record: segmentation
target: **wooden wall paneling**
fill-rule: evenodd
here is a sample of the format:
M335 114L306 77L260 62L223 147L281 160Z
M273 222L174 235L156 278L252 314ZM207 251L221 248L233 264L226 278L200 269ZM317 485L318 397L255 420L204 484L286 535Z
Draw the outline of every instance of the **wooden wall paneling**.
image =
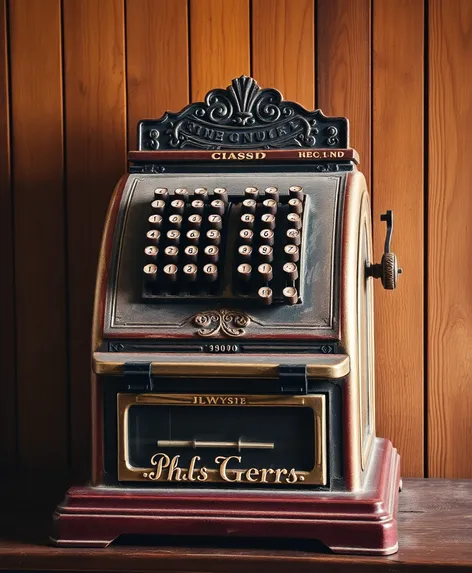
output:
M126 121L124 19L124 0L68 0L64 5L64 35L66 122L66 170L67 180L69 311L70 321L69 338L70 342L71 412L71 448L74 477L77 482L89 477L90 459L90 365L92 312L98 253L106 210L115 184L126 169Z
M12 221L13 213L12 191L11 187L9 99L9 78L7 24L7 0L0 0L0 7L0 269L1 273L0 288L0 326L1 330L0 345L0 364L2 364L2 373L0 377L0 458L2 462L2 478L11 477L16 469L16 388L15 365L15 337L13 235Z
M250 41L249 18L249 0L190 0L190 5L191 97L191 101L201 101L209 90L215 88L226 88L230 83L232 79L241 75L250 75Z
M350 145L360 153L360 168L365 175L370 189L371 173L371 18L370 0L317 0L317 54L318 58L317 83L317 105L326 115L345 116L350 120Z
M19 468L21 477L32 480L47 475L49 481L65 480L68 464L67 376L65 244L63 168L63 123L61 29L61 0L11 0L9 4L9 18L11 69L11 105L14 209L16 322Z
M315 79L315 58L314 35L315 18L314 13L314 0L253 0L251 17L252 27L252 75L262 87L275 87L281 91L285 99L299 102L308 109L314 109Z
M127 90L128 144L130 149L137 149L137 121L146 118L157 118L167 111L178 111L189 103L188 23L187 0L126 0L126 24Z
M430 477L472 478L472 360L472 251L471 234L472 196L470 190L472 171L468 151L472 146L472 102L471 98L472 84L471 68L472 56L472 2L465 0L450 2L431 0L429 6L429 143L428 266L428 465Z
M373 179L374 251L376 261L380 261L385 238L385 223L380 222L380 214L392 208L395 218L392 249L398 256L400 265L404 270L395 293L384 291L379 281L375 281L377 428L379 435L390 438L399 450L403 476L422 476L424 469L424 364L424 157L424 6L422 0L374 0L373 7Z

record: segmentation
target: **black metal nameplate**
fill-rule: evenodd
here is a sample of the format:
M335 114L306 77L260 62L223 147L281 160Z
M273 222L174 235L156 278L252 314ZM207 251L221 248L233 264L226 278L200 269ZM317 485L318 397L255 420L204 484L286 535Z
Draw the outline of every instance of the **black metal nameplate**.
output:
M347 148L349 143L348 120L342 117L326 117L320 110L308 111L299 104L283 100L282 94L276 89L261 89L253 78L242 76L233 80L231 85L226 89L216 89L207 93L205 101L191 104L178 113L167 113L159 119L143 119L138 125L138 138L139 150L201 149L205 150L247 148L260 149L283 148L338 149Z

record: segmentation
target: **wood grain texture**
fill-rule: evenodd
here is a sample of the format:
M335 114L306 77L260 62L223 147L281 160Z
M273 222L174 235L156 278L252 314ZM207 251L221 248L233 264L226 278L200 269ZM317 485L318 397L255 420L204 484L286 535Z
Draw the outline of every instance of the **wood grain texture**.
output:
M3 478L13 475L16 468L16 399L15 344L15 319L14 308L15 304L14 291L13 228L12 224L13 210L11 179L9 79L7 13L6 0L0 0L0 7L0 271L1 275L0 284L0 341L0 362L2 366L2 374L0 378L0 458L2 462L2 470Z
M360 154L360 169L366 177L369 187L371 179L371 84L370 76L371 68L371 23L370 0L317 0L317 48L318 62L317 105L326 115L345 116L350 120L350 143Z
M10 2L11 100L12 139L14 204L15 272L17 335L17 374L19 465L23 475L42 473L46 468L52 479L67 471L67 401L65 243L63 174L62 70L61 61L61 17L59 0L24 0Z
M69 307L70 323L69 335L71 386L71 450L73 474L77 480L90 478L90 371L91 334L93 299L99 248L106 210L115 184L126 168L125 64L124 43L124 6L122 0L68 0L64 5L64 36L66 123L66 150L67 182Z
M386 224L380 221L380 214L392 208L396 220L391 249L397 254L404 271L395 293L384 291L377 280L375 287L376 351L377 433L392 440L401 453L402 476L422 476L424 467L423 449L424 433L423 385L424 327L423 321L424 257L423 187L424 183L423 123L424 71L424 2L417 0L373 0L373 165L374 252L376 261L380 261L385 240Z
M189 92L187 0L126 0L126 16L127 44L126 48L127 70L127 95L128 139L129 149L137 149L137 121L147 118L157 118L167 111L178 111L188 104Z
M472 145L472 112L470 64L472 60L472 1L458 0L448 3L431 0L429 15L429 52L430 56L429 77L429 136L428 273L428 463L430 476L451 477L472 477L472 385L472 267L470 263L472 252L470 235L472 206L470 187L472 171L468 150Z
M232 79L241 75L250 75L250 42L249 19L249 0L190 0L190 36L191 66L191 101L201 101L209 90L215 88L225 88L230 84Z
M314 0L253 0L251 17L252 23L252 75L262 87L275 87L281 91L285 99L298 102L310 110L314 108L315 75L314 21Z

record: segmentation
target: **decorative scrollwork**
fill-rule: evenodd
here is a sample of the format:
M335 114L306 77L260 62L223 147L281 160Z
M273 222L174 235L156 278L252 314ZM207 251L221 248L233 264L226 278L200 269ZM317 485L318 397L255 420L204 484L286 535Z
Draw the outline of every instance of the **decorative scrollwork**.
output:
M196 314L193 318L193 322L198 328L197 335L204 337L226 336L231 337L239 337L245 334L245 329L250 323L250 318L243 313L236 311L223 309L221 310L208 311Z

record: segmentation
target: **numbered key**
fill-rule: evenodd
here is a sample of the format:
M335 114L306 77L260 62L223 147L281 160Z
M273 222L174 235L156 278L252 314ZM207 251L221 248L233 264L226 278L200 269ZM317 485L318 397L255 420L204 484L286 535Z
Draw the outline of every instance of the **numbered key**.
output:
M254 227L255 219L255 215L250 213L246 213L242 215L241 215L240 219L243 226L246 228L252 229Z
M258 295L263 303L269 305L273 302L272 301L273 293L271 288L266 286L262 286L258 291Z
M291 198L288 203L290 211L290 212L294 213L301 214L303 210L303 203L300 199L296 198Z
M242 209L243 213L248 213L255 214L257 204L255 200L253 199L245 199L242 203Z
M210 262L217 262L218 260L219 254L219 250L217 246L215 245L207 245L204 249L204 253L207 258Z
M198 243L200 239L200 231L198 230L189 230L186 234L187 241L191 244L198 244Z
M208 197L208 191L207 189L202 187L203 188L197 188L195 189L194 194L197 198L203 200L205 203Z
M219 199L214 199L216 200L211 201L210 206L212 211L217 214L222 215L224 214L226 205L225 204L223 200Z
M254 235L253 231L250 229L242 229L239 233L240 240L245 244L248 244L252 242Z
M148 282L155 282L157 278L158 269L156 265L154 264L148 264L144 266L143 270L145 277Z
M148 221L151 227L156 229L161 228L163 219L162 215L156 214L152 214L148 219Z
M267 245L261 245L258 250L259 256L261 261L269 263L273 261L273 249L271 246Z
M300 199L304 198L303 197L303 187L301 186L291 186L289 189L289 193L290 197Z
M178 247L177 247L173 245L169 245L171 246L167 246L164 250L164 253L168 262L172 262L174 263L178 261L179 251Z
M274 243L274 231L270 229L264 229L260 231L260 237L262 242L267 245L273 245Z
M191 282L195 282L197 278L198 270L198 269L197 265L191 263L189 264L185 264L182 269L183 273L185 279Z
M249 199L257 199L259 192L257 188L255 187L246 187L244 193L245 197Z
M238 275L243 281L249 281L251 277L252 270L252 266L248 263L243 263L239 265L238 265L237 269Z
M178 268L176 264L170 263L172 264L168 264L163 267L163 271L166 277L169 281L174 282L177 280Z
M144 248L146 261L149 263L154 263L157 259L159 251L158 247L154 246L155 245L151 245Z
M269 229L274 230L276 225L276 218L274 214L268 213L264 213L261 217L261 222L264 228L268 228Z
M174 194L180 199L184 201L185 204L187 202L189 198L189 194L188 189L184 188L178 188L174 190Z
M218 187L214 189L214 194L217 198L221 200L226 204L224 205L228 204L228 193L226 188L220 187Z
M279 194L278 189L277 187L272 186L266 188L264 193L266 199L272 199L278 202L279 198Z
M156 188L154 191L154 198L157 199L161 199L165 201L168 199L168 194L169 196L168 189L166 188Z
M167 239L171 245L176 245L179 243L181 234L179 230L172 229L168 231L166 235Z
M204 211L205 204L203 200L201 199L196 199L191 202L191 207L194 212L198 214L202 214Z
M296 304L298 301L298 293L296 288L291 286L288 286L283 289L282 293L284 300L285 303L291 305Z
M220 244L221 240L221 232L215 229L209 229L206 234L206 236L208 243L212 245L216 245Z
M185 202L181 199L174 199L170 204L172 212L181 215L183 214L185 207Z
M290 243L299 246L301 242L301 234L299 230L293 228L286 230L286 236L289 242Z
M156 199L151 203L151 207L154 213L157 214L162 215L164 211L166 204L164 200L160 199Z
M153 245L157 245L159 243L161 235L160 231L158 230L152 229L154 230L151 230L146 233L146 237L147 241Z
M263 207L265 212L268 213L275 215L277 211L278 203L273 199L265 199L263 202Z
M296 280L298 277L298 269L297 265L293 262L288 262L283 265L283 270L289 280Z
M199 249L194 245L189 245L185 247L184 252L185 257L187 261L192 262L196 262L197 260Z
M217 214L210 214L208 217L208 222L210 227L215 229L217 230L221 230L222 228L222 219L221 215Z
M216 281L218 277L218 269L216 265L212 263L210 263L203 266L203 274L206 281L212 282Z
M258 266L258 271L262 277L263 281L269 282L273 277L273 273L272 266L268 263L263 263Z
M297 262L299 259L299 249L296 245L290 244L284 246L284 251L286 258L289 262Z
M169 216L169 223L173 228L180 229L182 224L182 216L178 214L174 214Z
M238 255L239 253L241 259L245 261L249 261L251 257L253 249L250 245L242 245L238 247Z
M196 213L191 215L188 218L188 225L190 229L198 229L201 227L203 218L200 214Z
M289 213L287 216L287 220L290 227L291 228L300 229L302 225L302 223L300 215L296 213Z

